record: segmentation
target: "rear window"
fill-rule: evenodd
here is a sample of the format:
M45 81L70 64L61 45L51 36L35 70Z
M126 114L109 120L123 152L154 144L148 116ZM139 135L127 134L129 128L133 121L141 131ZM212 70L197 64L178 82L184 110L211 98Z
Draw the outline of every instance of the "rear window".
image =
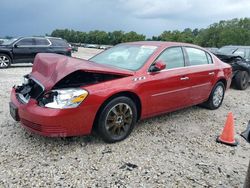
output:
M190 65L192 66L197 65L210 64L212 62L210 58L210 61L207 56L206 52L203 51L199 49L188 47L186 47L186 51L188 56Z
M53 46L58 46L69 47L69 45L65 40L61 39L55 39L51 38L48 40L50 40Z

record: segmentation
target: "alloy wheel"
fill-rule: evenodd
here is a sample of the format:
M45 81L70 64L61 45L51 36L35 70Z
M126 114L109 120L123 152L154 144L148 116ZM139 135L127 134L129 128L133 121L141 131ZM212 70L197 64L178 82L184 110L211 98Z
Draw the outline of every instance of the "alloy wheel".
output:
M0 55L0 68L5 68L9 66L10 60L7 56L3 55Z
M129 130L133 120L133 114L132 110L130 106L124 103L119 103L110 109L110 110L107 115L105 123L105 127L109 134L115 137L120 138L118 137L123 137Z
M220 85L218 85L214 91L213 96L213 105L216 107L218 107L221 103L223 99L224 93L224 88Z
M248 84L248 74L246 73L242 75L242 88L246 88Z

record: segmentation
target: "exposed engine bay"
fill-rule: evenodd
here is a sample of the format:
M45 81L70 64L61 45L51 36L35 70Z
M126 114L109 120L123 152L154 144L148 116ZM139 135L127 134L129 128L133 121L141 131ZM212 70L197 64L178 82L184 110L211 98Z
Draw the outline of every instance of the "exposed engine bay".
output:
M37 100L40 106L44 106L49 103L53 102L54 98L61 94L57 91L61 89L70 90L70 88L79 88L83 86L91 85L101 83L107 81L124 77L125 76L109 74L102 73L88 72L78 70L66 76L54 85L54 87L49 91L45 91L45 88L36 80L29 75L25 75L24 78L23 84L19 86L14 86L18 100L22 103L28 103L31 98Z
M119 78L124 77L124 76L115 75L109 74L99 73L80 71L81 70L77 71L76 71L68 75L61 80L57 83L55 85L53 88L53 89L66 88L75 87L79 87L88 85L97 84L102 82Z

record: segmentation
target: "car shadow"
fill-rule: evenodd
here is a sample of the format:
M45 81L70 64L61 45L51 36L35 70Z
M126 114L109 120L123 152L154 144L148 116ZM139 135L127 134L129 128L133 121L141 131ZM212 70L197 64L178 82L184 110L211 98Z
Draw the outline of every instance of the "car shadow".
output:
M33 144L35 144L39 143L45 146L48 145L56 147L59 146L71 146L78 145L82 147L86 147L88 145L107 145L98 135L94 130L91 134L92 135L82 136L62 137L46 137L35 134L29 132L24 129L23 131L25 132L23 138L30 140L34 140L37 142ZM160 123L164 121L165 121L171 117L175 116L177 119L181 114L185 113L183 114L189 113L194 110L200 110L205 109L201 107L197 106L192 106L194 107L188 107L183 109L168 113L164 113L164 114L142 120L139 121L136 125L133 131L138 132L136 133L141 132L141 129L147 129L148 124ZM129 135L133 137L133 134ZM123 141L122 142L126 141L126 139ZM31 143L33 142L28 142Z

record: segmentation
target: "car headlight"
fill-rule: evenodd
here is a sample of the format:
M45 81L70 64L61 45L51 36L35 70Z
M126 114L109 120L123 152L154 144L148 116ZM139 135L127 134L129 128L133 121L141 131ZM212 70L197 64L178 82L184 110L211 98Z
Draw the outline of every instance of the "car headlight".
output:
M81 102L87 97L88 93L86 90L78 88L73 88L68 89L63 89L53 90L46 94L45 95L43 98L43 102L45 107L52 108L61 109L70 108L74 108L80 105Z

